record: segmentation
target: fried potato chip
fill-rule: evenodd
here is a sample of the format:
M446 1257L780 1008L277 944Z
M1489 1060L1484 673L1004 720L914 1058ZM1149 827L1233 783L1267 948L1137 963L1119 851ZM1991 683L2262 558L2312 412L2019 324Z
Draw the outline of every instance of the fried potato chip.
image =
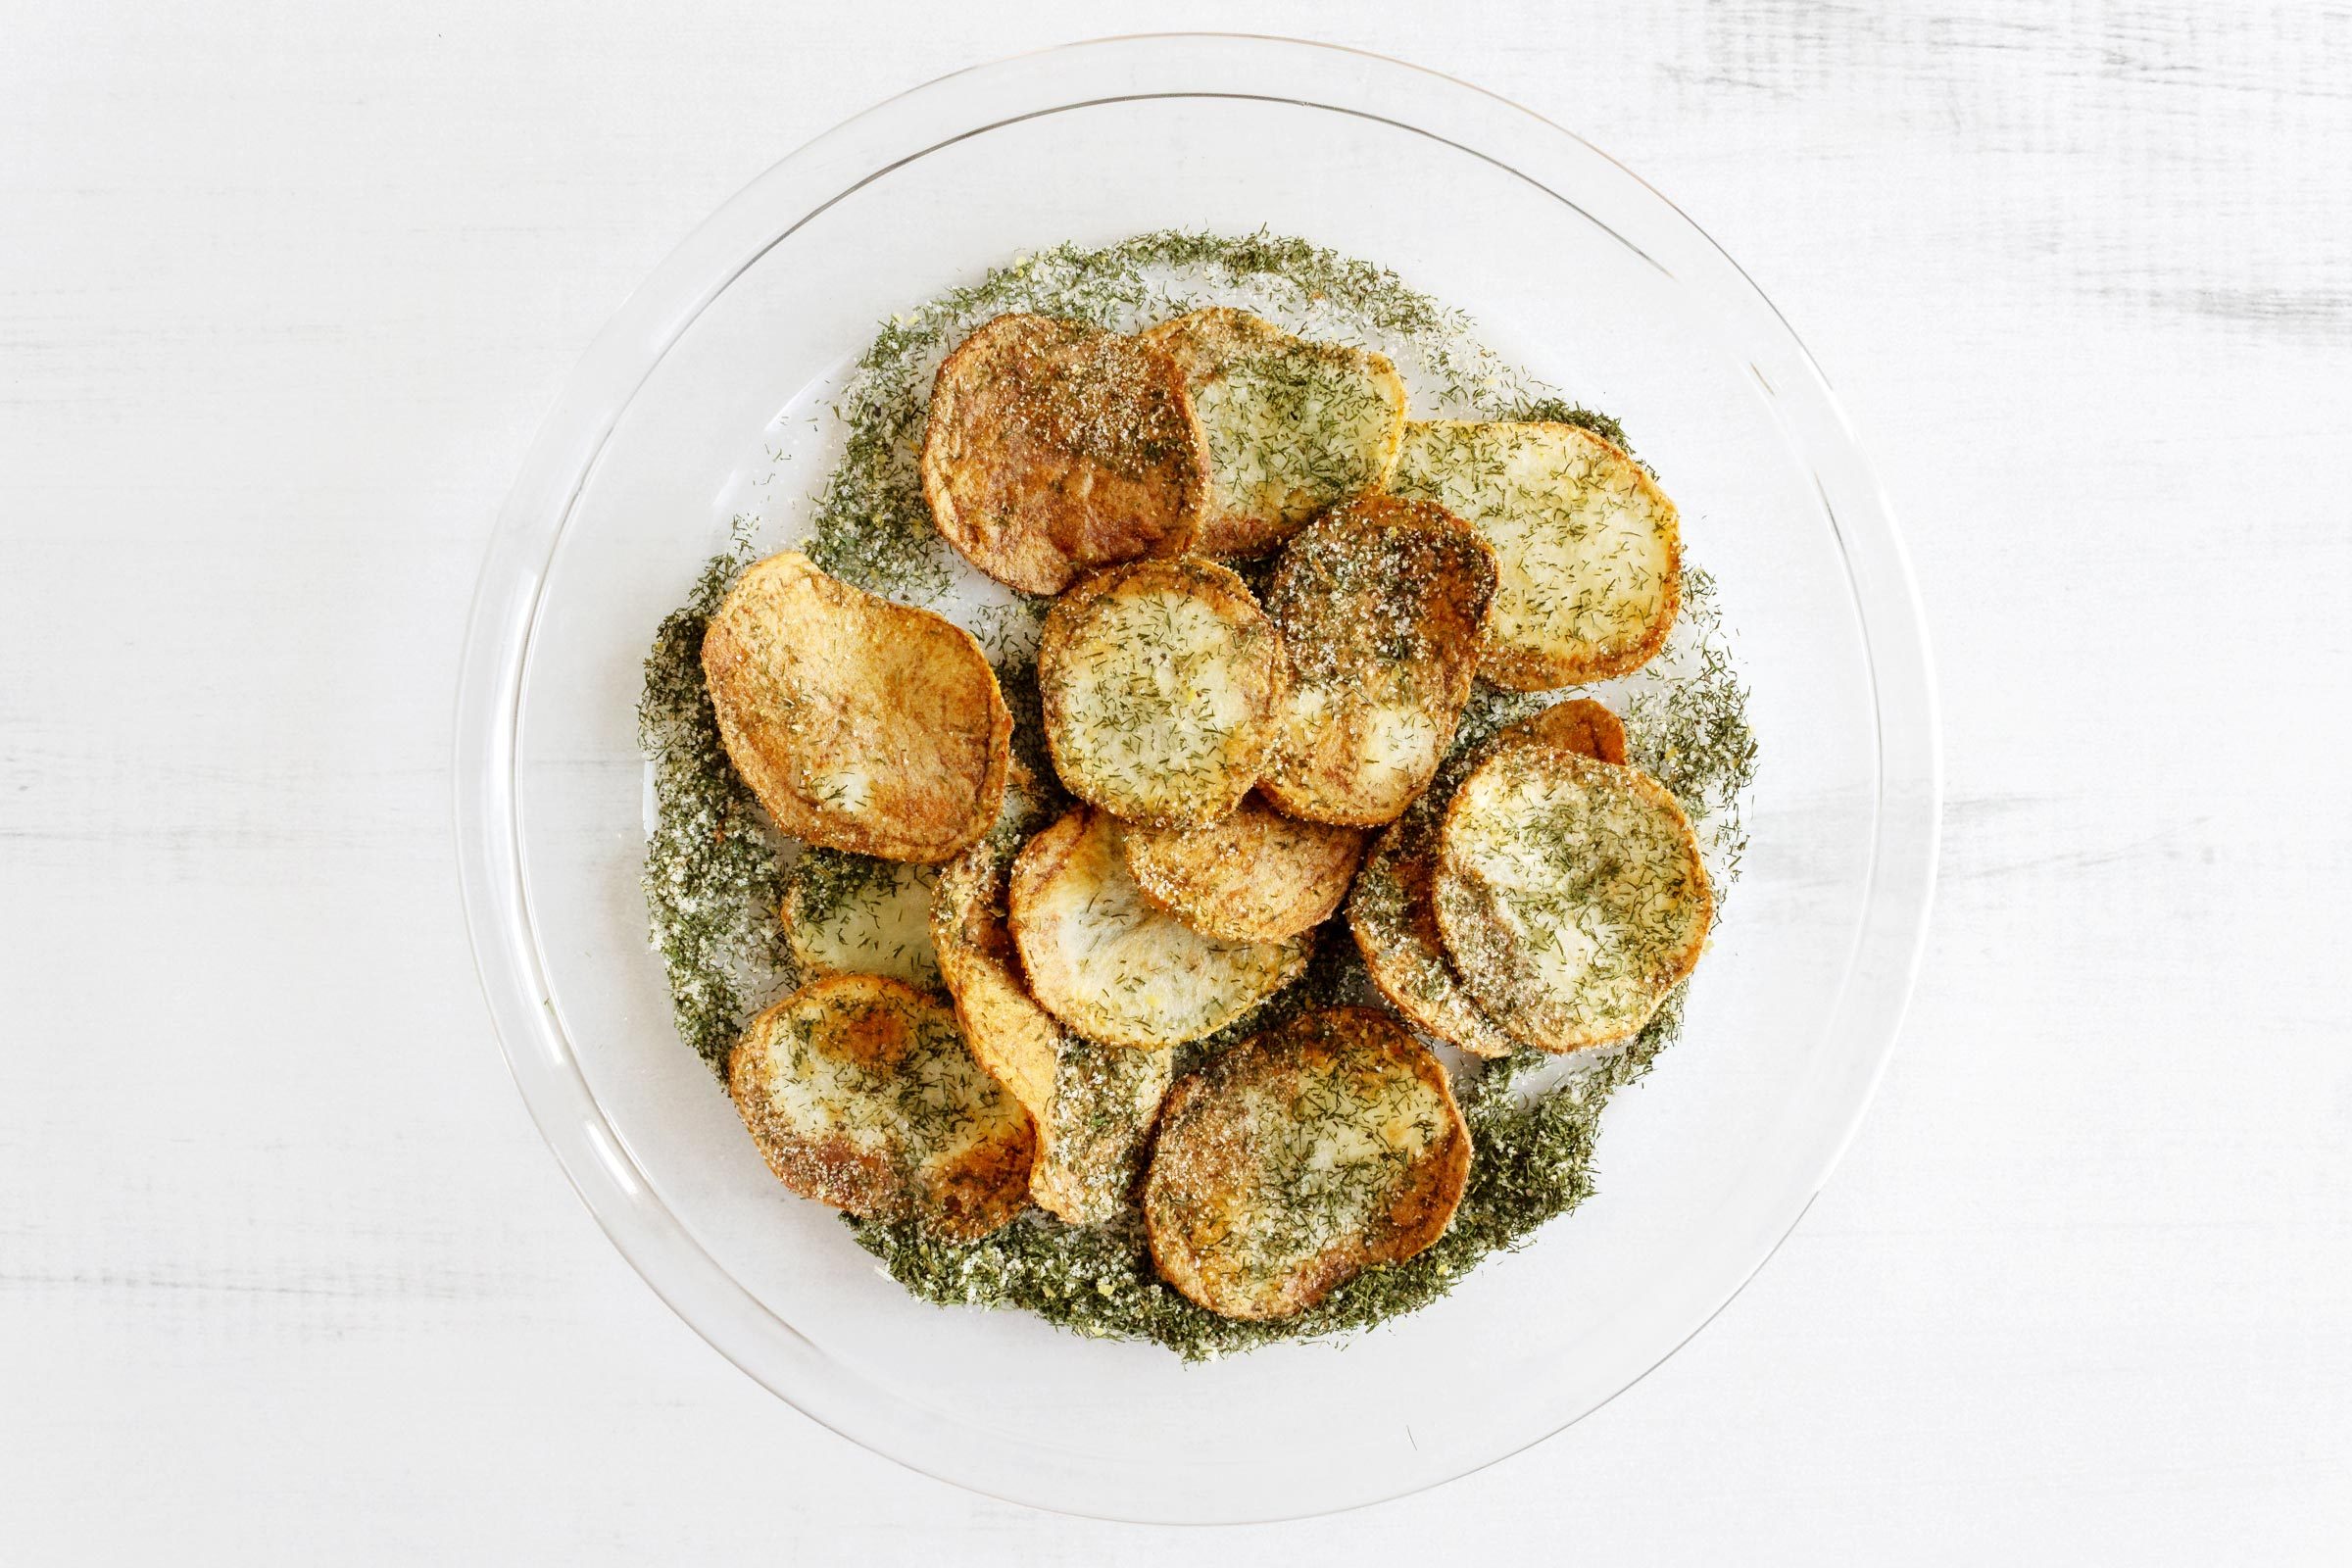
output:
M1485 1057L1508 1056L1517 1045L1480 1006L1447 961L1430 899L1443 804L1426 795L1377 838L1347 902L1348 922L1377 991L1412 1024L1470 1053Z
M1073 1224L1102 1224L1131 1211L1152 1132L1173 1078L1173 1048L1130 1049L1066 1035L1057 1061L1051 1100L1035 1117L1041 1151L1031 1175L1030 1197L1039 1206Z
M1381 487L1396 461L1405 416L1406 389L1387 357L1358 349L1301 339L1246 311L1217 307L1194 311L1149 329L1142 337L1166 349L1182 368L1205 439L1210 482L1207 508L1192 552L1206 556L1251 556L1281 543L1325 508L1357 491Z
M1031 836L1056 818L1046 805L1047 791L1016 755L999 821L987 836L941 869L930 911L930 933L943 980L952 997L968 1045L982 1064L1034 1115L1050 1101L1057 1054L1065 1035L1056 1021L1034 1003L1022 978L1005 915L1007 876L1014 858Z
M1011 835L993 834L942 869L933 915L933 934L941 967L971 1052L1025 1108L1035 1128L1037 1148L1029 1178L1029 1197L1040 1206L1075 1224L1101 1223L1124 1210L1142 1168L1143 1154L1172 1074L1172 1052L1099 1045L1070 1034L1029 995L1004 914L1005 880L1022 825L1015 819Z
M987 659L970 635L942 616L866 594L820 571L803 555L787 552L751 565L710 618L701 655L723 745L735 767L783 831L810 843L892 860L929 863L948 858L983 834L998 815L1008 760L1011 718Z
M1155 825L1199 825L1229 812L1256 780L1283 679L1280 637L1240 577L1216 563L1191 558L1119 566L1090 577L1055 603L1042 627L1038 663L1045 727L1056 771L1073 794L1124 819Z
M1626 754L1626 732L1614 712L1595 700L1578 698L1559 703L1499 732L1481 747L1449 760L1436 784L1377 839L1348 899L1348 919L1371 980L1382 996L1414 1025L1474 1054L1490 1057L1509 1055L1518 1043L1482 1008L1447 959L1431 900L1439 830L1453 791L1449 783L1503 746L1521 743L1558 745L1603 761L1623 763Z
M1035 1000L1070 1029L1103 1044L1139 1048L1173 1046L1205 1037L1233 1022L1303 973L1311 949L1311 935L1277 943L1229 942L1203 935L1150 901L1127 867L1118 821L1100 811L1080 808L1033 839L1013 863L1008 896L1012 931Z
M780 912L788 948L804 979L853 973L884 975L923 990L938 990L942 981L929 925L938 869L810 846L795 858L786 873L786 893Z
M989 840L972 847L943 869L932 912L932 934L941 969L968 1045L979 1061L1036 1117L1051 1099L1054 1071L1064 1033L1057 1021L1035 1003L1022 980L1004 912L1005 877L1014 853Z
M1598 761L1540 741L1500 746L1466 778L1446 811L1431 897L1439 930L1456 971L1490 1017L1515 1038L1547 1051L1570 1052L1618 1041L1642 1029L1672 986L1690 973L1704 944L1713 906L1695 837L1686 814L1664 787L1637 769Z
M1589 698L1573 698L1554 705L1503 730L1496 739L1504 743L1529 741L1559 746L1596 760L1623 765L1628 758L1628 736L1621 718L1602 703Z
M1371 1008L1340 1007L1307 1014L1218 1056L1178 1083L1168 1100L1147 1180L1144 1207L1151 1250L1160 1276L1195 1303L1230 1318L1272 1319L1302 1311L1368 1267L1404 1260L1433 1244L1448 1227L1467 1184L1472 1143L1442 1064L1396 1021Z
M1336 507L1290 541L1276 566L1267 611L1281 631L1289 677L1261 788L1282 812L1305 819L1364 826L1391 822L1428 786L1448 748L1479 665L1482 628L1496 582L1494 554L1467 525L1432 504L1365 494Z
M776 1176L794 1192L863 1217L895 1222L912 1219L945 1238L970 1241L1012 1220L1025 1202L1033 1146L1029 1119L966 1049L950 1007L893 979L840 974L805 987L755 1017L729 1060L729 1091L749 1131Z
M1472 524L1494 548L1501 572L1480 673L1494 684L1521 691L1549 689L1628 673L1658 653L1681 602L1678 512L1645 471L1620 449L1588 430L1569 424L1437 420L1407 423L1391 486L1396 493L1440 503Z
M1294 936L1322 922L1340 906L1362 854L1364 834L1358 829L1297 820L1281 814L1254 793L1223 820L1204 827L1163 829L1129 826L1122 835L1128 865L1145 892L1202 934L1236 941L1272 942Z
M919 465L924 494L940 533L979 570L1028 594L1057 594L1083 571L1151 555L1173 556L1187 549L1198 527L1208 487L1205 448L1178 366L1164 350L1150 343L1057 318L1007 314L978 327L940 367L930 402Z

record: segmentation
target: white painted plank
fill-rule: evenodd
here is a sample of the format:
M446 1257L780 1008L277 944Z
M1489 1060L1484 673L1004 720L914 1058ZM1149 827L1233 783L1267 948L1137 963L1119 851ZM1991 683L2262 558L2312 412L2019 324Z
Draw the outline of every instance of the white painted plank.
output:
M565 1189L505 1081L458 924L445 816L454 650L489 518L537 418L601 320L694 221L782 151L883 94L977 58L1172 19L1145 4L769 6L151 7L15 3L0 20L0 1557L24 1561L767 1558L856 1562L1362 1561L1371 1553L1642 1561L2322 1560L2352 1532L2352 1034L2341 971L2352 487L2352 15L2341 7L1666 5L1326 8L1200 0L1184 24L1320 33L1464 74L1582 129L1678 199L1781 303L1843 390L1907 521L1941 659L1953 807L1935 948L1901 1055L1841 1174L1755 1286L1667 1367L1565 1438L1435 1494L1341 1519L1201 1537L1058 1522L913 1478L794 1416L707 1350L632 1278Z

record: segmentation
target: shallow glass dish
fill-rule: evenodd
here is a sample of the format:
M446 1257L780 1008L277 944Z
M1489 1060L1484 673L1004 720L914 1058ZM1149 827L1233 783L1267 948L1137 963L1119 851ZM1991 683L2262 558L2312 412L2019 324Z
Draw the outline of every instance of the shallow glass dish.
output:
M1848 1142L1887 1057L1919 956L1935 864L1939 778L1930 670L1915 599L1888 511L1816 366L1757 287L1666 199L1581 139L1489 93L1393 61L1296 41L1189 34L1083 43L957 74L880 105L780 162L713 216L654 274L588 352L531 451L496 532L469 630L458 716L457 804L465 901L487 999L528 1108L598 1220L657 1292L722 1353L810 1417L911 1467L1004 1498L1108 1518L1207 1522L1292 1517L1383 1499L1460 1475L1559 1431L1636 1381L1722 1308L1793 1225ZM1683 510L1688 552L1716 576L1762 748L1744 872L1690 997L1687 1037L1604 1117L1595 1197L1522 1251L1490 1259L1439 1305L1343 1345L1285 1346L1192 1367L1153 1346L1086 1342L1021 1314L938 1309L906 1298L823 1209L786 1195L767 1174L707 1068L674 1036L638 889L646 795L633 712L648 639L725 537L744 485L775 465L770 422L832 379L884 318L1028 250L1171 227L1298 235L1379 264L1474 318L1499 349L1571 397L1621 417Z

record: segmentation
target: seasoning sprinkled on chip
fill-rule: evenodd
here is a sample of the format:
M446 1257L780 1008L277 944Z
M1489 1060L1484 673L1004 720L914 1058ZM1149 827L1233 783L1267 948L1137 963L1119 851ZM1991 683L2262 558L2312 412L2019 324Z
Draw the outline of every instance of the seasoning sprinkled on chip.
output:
M1181 554L1194 540L1207 492L1206 458L1181 370L1163 349L1141 340L1040 315L1007 314L976 329L941 366L932 392L920 457L922 487L940 533L978 569L1025 593L1054 595L1087 570L1147 556Z
M1163 1278L1195 1302L1224 1316L1274 1319L1304 1310L1367 1268L1409 1258L1443 1236L1464 1193L1471 1159L1471 1139L1442 1064L1391 1017L1366 1007L1342 1007L1309 1013L1218 1056L1178 1084L1165 1108L1144 1198L1152 1256Z
M1215 821L1232 809L1258 779L1284 679L1280 637L1241 578L1219 564L1190 558L1115 567L1088 578L1055 603L1044 625L1038 661L1044 722L1056 770L1071 792L1125 820L1157 825L1198 825Z
M949 1006L892 979L845 974L816 981L755 1017L730 1059L728 1084L743 1120L775 1175L792 1191L863 1217L917 1221L941 1236L978 1238L1012 1220L1025 1202L1033 1142L1028 1118L967 1051Z
M1281 631L1289 676L1262 789L1281 811L1309 820L1364 826L1391 822L1427 787L1448 750L1478 668L1482 634L1495 583L1494 556L1471 529L1437 505L1365 494L1333 509L1285 546L1268 592L1268 612Z
M1406 410L1406 389L1386 356L1342 345L1305 340L1243 310L1212 306L1188 313L1150 329L1143 337L1168 351L1184 370L1208 454L1209 497L1194 553L1209 556L1254 556L1280 544L1325 508L1358 491L1380 488L1396 462Z
M1546 690L1629 673L1659 652L1680 604L1679 514L1645 470L1619 447L1580 424L1446 420L1408 422L1391 486L1397 494L1439 503L1469 522L1493 546L1499 565L1499 582L1481 674L1514 691Z

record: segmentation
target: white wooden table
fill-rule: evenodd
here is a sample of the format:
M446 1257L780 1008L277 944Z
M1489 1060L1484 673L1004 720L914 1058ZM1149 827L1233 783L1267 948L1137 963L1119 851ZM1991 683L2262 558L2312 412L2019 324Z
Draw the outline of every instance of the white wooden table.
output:
M5 2L0 25L0 1560L901 1563L2323 1561L2352 1543L2352 1035L2345 907L2352 613L2352 15L2337 7L1690 5L1136 3L281 6ZM1054 1520L916 1478L821 1431L734 1372L656 1300L600 1237L524 1119L478 999L458 912L446 810L455 654L477 563L505 483L577 352L667 247L767 162L871 100L959 65L1067 38L1176 22L1321 34L1464 74L1585 131L1674 196L1774 295L1840 385L1906 520L1941 660L1950 789L1944 888L1914 1017L1874 1113L1833 1186L1752 1288L1664 1369L1562 1438L1437 1493L1333 1520L1201 1535Z

